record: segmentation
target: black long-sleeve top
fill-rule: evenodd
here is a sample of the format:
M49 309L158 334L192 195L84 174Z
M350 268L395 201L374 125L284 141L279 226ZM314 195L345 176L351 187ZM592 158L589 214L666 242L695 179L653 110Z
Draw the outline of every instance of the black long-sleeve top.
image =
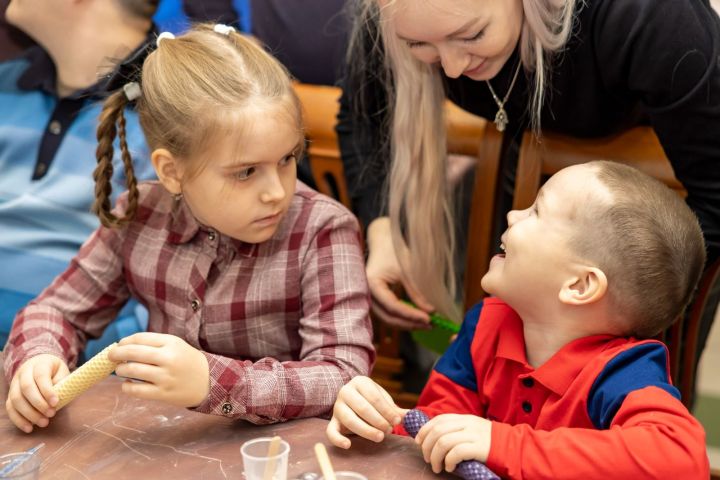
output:
M578 137L601 137L644 122L649 123L655 130L679 180L688 192L687 202L699 217L709 248L709 262L717 258L720 251L720 21L707 0L587 0L578 12L574 33L563 52L553 59L551 80L541 118L542 129ZM338 130L346 174L355 210L366 225L380 214L384 184L389 158L381 140L387 128L386 97L377 77L361 79L349 77L345 79ZM457 79L445 78L447 97L469 112L493 120L498 108L486 84L463 76ZM521 74L505 106L510 121L507 132L518 138L528 126L531 82ZM504 96L518 61L517 50L491 83ZM353 115L354 102L364 94L366 99L364 116ZM377 75L381 60L377 59L369 71Z

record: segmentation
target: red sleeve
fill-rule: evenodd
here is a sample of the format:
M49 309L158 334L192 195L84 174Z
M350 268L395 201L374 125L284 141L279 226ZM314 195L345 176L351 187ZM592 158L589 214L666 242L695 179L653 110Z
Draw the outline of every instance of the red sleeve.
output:
M512 425L493 422L491 447L487 466L504 478L630 478L634 480L664 478L701 479L706 480L709 476L709 464L706 451L704 429L678 400L662 389L655 387L648 387L629 394L614 417L609 429L560 428L550 431L535 430L526 424Z

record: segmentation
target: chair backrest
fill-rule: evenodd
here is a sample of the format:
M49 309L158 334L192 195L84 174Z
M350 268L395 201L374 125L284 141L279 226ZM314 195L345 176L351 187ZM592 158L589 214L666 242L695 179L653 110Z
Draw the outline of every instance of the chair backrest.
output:
M630 165L663 182L683 197L687 194L675 176L671 166L654 131L648 127L637 127L611 137L598 139L578 139L552 133L544 133L539 142L530 131L524 134L519 154L513 202L513 209L525 209L532 204L541 184L548 177L567 166L600 159L620 162ZM697 350L701 319L705 309L708 291L717 279L720 261L707 268L702 278L694 302L685 318L680 318L659 337L667 344L670 354L671 374L676 385L681 391L683 401L689 408L693 400Z

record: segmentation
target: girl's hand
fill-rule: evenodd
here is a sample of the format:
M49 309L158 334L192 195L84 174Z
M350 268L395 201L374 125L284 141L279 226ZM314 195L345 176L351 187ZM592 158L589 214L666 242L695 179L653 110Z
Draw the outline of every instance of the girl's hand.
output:
M422 448L423 455L426 462L430 463L434 472L439 473L444 469L449 472L453 471L459 463L465 460L476 460L485 463L490 450L492 422L484 418L473 415L443 414L433 418L420 429L415 440Z
M126 381L122 386L123 392L139 398L157 400L183 407L196 407L209 395L209 366L204 354L178 337L166 334L143 332L132 335L121 340L116 347L109 352L108 357L113 362L123 362L115 370L117 375L143 382Z
M390 219L386 217L380 217L372 222L367 229L367 242L369 254L366 269L369 287L373 298L372 307L373 314L386 323L405 329L428 329L430 320L428 313L434 310L433 306L413 287L412 283L403 277L401 268L392 241L390 227ZM392 290L391 285L402 285L410 298L418 308L414 308L401 301Z
M351 446L351 441L344 434L353 433L375 442L381 442L394 426L399 424L407 411L397 406L394 402L389 393L368 377L357 376L341 388L334 406L333 415L326 430L327 439L335 446L346 449Z
M33 424L45 428L49 423L49 419L56 414L55 406L59 400L52 387L70 373L65 362L57 356L49 354L40 354L25 361L16 372L10 384L6 406L8 417L17 427L27 433L33 432Z

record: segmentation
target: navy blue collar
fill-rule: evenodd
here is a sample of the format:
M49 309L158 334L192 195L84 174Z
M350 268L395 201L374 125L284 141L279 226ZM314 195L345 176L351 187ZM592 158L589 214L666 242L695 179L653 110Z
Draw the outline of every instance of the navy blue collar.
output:
M157 31L156 26L153 24L143 43L124 59L107 59L118 65L111 73L99 79L98 82L87 88L73 93L67 99L94 98L101 98L121 87L126 83L137 79L142 68L142 64L147 56L154 48ZM56 82L57 74L55 64L47 52L40 46L34 46L27 50L23 56L29 62L29 66L18 79L17 84L21 90L41 90L57 98Z

